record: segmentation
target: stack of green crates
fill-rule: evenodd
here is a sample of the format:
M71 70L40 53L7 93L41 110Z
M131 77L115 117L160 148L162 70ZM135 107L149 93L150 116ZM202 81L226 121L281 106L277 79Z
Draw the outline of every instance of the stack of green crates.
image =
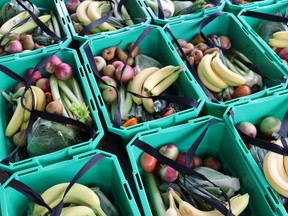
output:
M23 56L19 57L15 55L13 59L6 61L2 61L1 64L24 78L28 69L36 67L36 64L46 57L53 54L57 55L62 61L67 63L72 67L74 75L80 86L91 116L92 118L92 126L98 135L93 142L91 138L86 141L49 154L39 156L25 159L14 162L10 162L8 166L1 164L1 168L3 167L11 172L21 170L35 166L40 163L44 165L53 163L64 160L76 154L86 151L93 150L97 146L104 135L104 131L99 117L98 110L93 98L92 93L89 87L87 78L84 72L83 66L81 64L76 50L68 48L60 48L55 49L43 48L41 53L36 54L29 56ZM2 160L16 147L12 143L12 138L5 137L5 130L9 121L6 108L8 103L4 97L0 97L1 122L0 126L1 136L0 159ZM17 82L19 82L2 72L0 75L1 83L0 88L7 92L12 91ZM44 77L48 77L50 74L43 69L40 69Z
M38 8L39 8L40 12L48 12L53 11L55 14L57 18L59 25L61 33L61 37L63 37L63 40L58 42L51 45L45 47L53 49L61 47L66 47L71 43L72 39L68 26L68 24L65 19L64 15L57 0L48 1L42 0L31 0L31 3L35 4ZM1 56L0 61L3 59L4 60L14 59L14 55L22 57L23 56L30 56L42 52L42 48L38 49L36 49L29 52L25 52ZM1 1L0 6L1 9L4 5L9 3L10 1L4 0L6 1Z
M102 192L106 195L109 200L118 210L119 214L133 216L140 215L140 213L129 185L123 173L118 160L116 156L100 150L95 150L80 154L70 159L48 166L41 165L15 173L4 183L0 190L2 215L17 216L21 215L22 216L27 215L28 205L31 201L23 194L8 185L10 182L15 179L25 184L40 194L53 185L66 182L70 182L81 168L93 157L99 155L103 155L104 157L88 170L85 174L81 176L77 182L89 187L99 187Z
M142 175L144 171L141 167L139 161L141 154L144 152L132 143L137 139L138 139L157 149L164 144L173 143L178 147L180 152L186 152L204 130L211 120L218 120L219 122L209 127L203 139L195 153L197 155L202 155L209 154L219 159L222 164L222 172L228 175L237 177L240 181L240 194L248 193L250 197L248 206L243 214L252 216L265 215L275 215L279 210L277 204L273 198L271 198L270 193L267 188L264 183L257 178L254 171L249 167L252 160L243 150L241 144L225 123L220 119L208 115L206 116L193 119L184 124L164 129L156 129L143 132L136 135L126 147L132 166L134 179L140 196L142 205L145 210L145 215L152 215L150 206L151 200L148 199L147 194L147 190Z
M224 12L219 16L217 17L205 26L201 31L206 35L214 34L219 35L226 35L230 38L232 46L233 47L243 53L261 70L263 74L272 79L280 79L287 76L284 63L279 62L274 55L264 49L259 42L250 31L246 30L241 23L233 14ZM287 81L283 83L281 82L269 80L266 89L260 91L247 96L233 99L224 102L220 101L218 103L212 102L208 96L206 96L205 113L216 116L221 117L227 108L227 106L240 104L246 101L268 96L272 93L287 88ZM189 41L196 35L200 33L200 25L203 20L209 16L205 16L197 19L181 21L165 25L164 28L168 28L177 39L183 39ZM173 44L172 36L166 31L167 36Z
M73 22L68 12L66 5L67 0L60 0L59 2L61 6L61 10L62 10L66 20L67 20L68 26L73 38L78 41L83 42L93 39L93 37L101 35L112 34L117 34L123 31L125 31L135 27L140 26L151 23L151 18L149 14L145 9L143 5L140 0L128 0L124 1L125 8L126 8L134 23L134 25L126 26L123 28L118 29L114 31L101 32L88 35L84 36L80 36L75 30L74 25L73 27Z
M251 167L256 174L258 181L262 183L263 186L267 188L269 193L267 195L272 198L277 205L277 209L274 209L278 211L282 213L279 215L288 215L285 209L281 203L275 191L270 186L267 182L260 167L258 165L252 157L248 149L241 138L237 131L235 127L242 121L246 121L250 122L254 124L258 127L262 119L269 116L274 116L282 120L287 110L288 106L288 90L283 90L272 95L268 97L259 99L252 101L248 101L238 106L233 106L229 108L223 117L226 124L235 135L242 147L243 152L245 152L246 157L249 158L249 162ZM232 111L233 114L229 113Z

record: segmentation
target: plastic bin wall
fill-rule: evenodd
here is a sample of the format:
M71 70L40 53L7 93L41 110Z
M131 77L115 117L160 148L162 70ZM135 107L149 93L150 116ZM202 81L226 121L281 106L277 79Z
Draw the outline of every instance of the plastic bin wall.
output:
M125 51L128 44L135 41L148 26L153 28L140 44L140 52L153 58L161 62L162 66L169 65L179 65L183 64L175 52L175 50L167 40L164 33L160 27L147 25L145 28L142 27L131 29L125 32L121 32L116 35L108 35L104 38L97 38L93 40L85 42L80 48L84 61L84 65L86 68L88 78L96 101L104 117L105 123L109 131L121 136L124 143L128 143L129 141L137 132L144 131L151 128L162 127L169 127L175 124L187 121L187 120L198 116L204 104L203 96L196 81L193 78L186 70L182 72L177 80L173 85L175 89L175 95L183 95L195 100L200 104L196 107L189 107L186 109L165 117L141 123L128 127L122 127L118 128L114 126L112 120L111 121L110 109L104 101L100 91L99 90L96 77L92 71L91 67L87 58L87 55L84 50L85 46L89 45L92 51L93 56L101 55L101 51L108 47L118 44Z
M15 173L3 185L0 190L1 196L2 215L16 216L23 215L27 215L28 204L30 201L26 196L9 186L10 181L14 179L18 180L30 187L40 194L45 190L56 184L66 182L70 182L79 170L94 156L99 154L104 155L104 158L102 159L87 171L77 182L85 185L89 187L100 187L101 190L118 210L121 215L140 215L138 208L128 183L124 176L124 175L116 156L100 150L96 150L88 152L73 157L72 159L48 166L40 166ZM64 170L66 175L62 175Z
M257 7L269 6L275 2L274 0L266 0L254 1L244 4L236 4L232 2L235 0L226 0L225 6L224 7L224 11L230 12L236 15L243 9L248 9L252 8Z
M68 63L73 68L73 73L81 88L83 95L92 117L92 126L98 135L92 143L92 139L66 148L52 153L40 156L29 158L15 162L11 162L8 166L1 164L7 169L13 172L38 165L40 161L43 164L49 164L66 159L75 154L94 149L100 140L104 135L104 131L102 127L100 119L98 115L98 110L93 98L91 91L88 86L88 81L78 56L76 50L68 48L55 49L55 50L43 48L41 53L29 56L17 57L15 55L14 59L4 62L3 60L1 64L24 78L25 74L29 68L34 68L38 62L49 55L55 54L64 62ZM11 139L5 138L5 130L9 120L6 112L7 102L4 97L0 97L1 122L0 126L1 140L0 159L3 159L16 147L12 144ZM16 80L3 73L0 73L1 89L7 92L11 91L17 82ZM42 69L41 70L43 77L48 77L49 73Z
M149 14L145 9L141 1L137 0L136 1L132 0L126 0L124 4L126 8L134 23L134 25L125 26L125 27L118 29L114 31L101 32L88 35L84 36L80 36L76 31L73 25L73 22L68 12L66 5L67 0L60 0L59 2L61 6L63 13L64 14L68 24L72 37L81 43L85 42L86 40L90 40L94 38L94 37L98 37L102 35L111 34L117 34L120 32L129 30L131 28L151 23L151 18Z
M140 157L143 152L137 146L133 145L133 141L137 138L156 148L168 143L172 143L178 146L180 152L186 152L206 127L211 120L218 120L219 122L209 127L206 134L195 153L197 155L203 155L208 154L214 156L220 160L222 164L222 172L239 178L241 187L240 191L241 195L247 192L250 195L249 204L246 210L246 215L277 215L278 210L273 202L268 191L256 177L255 179L255 173L251 170L249 165L251 158L245 156L235 136L220 119L210 116L204 116L189 121L188 123L164 129L145 131L136 135L126 147L132 166L134 178L138 192L141 198L142 205L146 212L145 215L151 215L151 209L149 205L149 201L146 194L145 184L143 179L141 176L144 171L141 169L139 162Z
M267 80L268 87L265 89L247 96L237 98L223 102L221 101L218 103L212 102L206 95L206 103L204 109L204 113L214 115L221 118L222 116L229 105L235 105L240 104L249 99L255 99L267 96L274 92L285 89L287 85L287 80L283 83L275 80L283 78L286 74L284 65L277 60L268 50L262 48L262 47L258 40L254 38L252 33L244 28L240 21L231 13L224 12L209 23L201 31L206 35L214 34L219 35L226 35L230 38L232 46L233 47L246 55L260 70L266 76L272 80ZM183 39L189 41L197 34L200 33L200 24L207 16L196 19L183 21L165 25L164 28L169 28L174 36L178 39L182 38ZM167 35L173 44L173 39L167 31ZM242 41L238 41L240 37Z
M248 121L256 125L256 127L259 126L261 120L268 116L274 116L282 120L287 109L288 105L288 91L284 89L284 91L276 93L264 99L260 99L253 101L249 101L245 104L241 104L241 105L229 108L224 115L224 120L231 130L235 135L241 144L242 148L245 153L247 158L252 158L250 152L245 145L243 140L242 140L235 127L238 124L243 121ZM275 192L270 186L266 180L261 169L253 158L250 163L250 164L255 173L257 173L257 177L258 181L262 183L268 190L270 194L269 196L273 198L276 204L282 215L287 215L287 213L283 206L280 202ZM229 112L231 110L233 113L233 119Z
M150 15L152 19L152 23L157 25L161 25L162 26L168 23L172 23L176 21L184 20L188 19L192 19L200 17L211 14L217 12L219 12L223 10L225 5L225 0L213 1L206 1L207 3L208 4L216 2L218 3L217 5L210 7L208 7L202 10L196 11L192 13L181 15L171 17L167 18L160 19L155 13L146 0L142 0L143 4ZM156 1L155 1L156 3L158 2Z
M31 3L35 4L39 9L41 13L43 10L52 11L54 12L56 16L58 21L61 34L61 37L63 37L63 40L53 44L45 46L46 48L50 48L52 49L63 46L63 47L67 47L71 42L72 41L72 37L69 30L67 21L66 20L60 6L58 1L57 0L49 1L50 2L43 0L31 0ZM26 52L18 53L14 54L4 55L0 57L0 61L4 60L5 61L10 59L14 59L14 56L19 57L26 56L30 56L42 52L42 48L41 48ZM2 6L8 3L10 1L1 1L0 6L0 8L4 7Z

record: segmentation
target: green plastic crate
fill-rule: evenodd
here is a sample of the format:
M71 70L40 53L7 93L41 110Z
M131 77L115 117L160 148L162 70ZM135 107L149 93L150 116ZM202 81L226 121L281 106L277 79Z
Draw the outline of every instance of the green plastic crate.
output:
M116 35L108 35L104 38L100 38L85 42L80 48L80 51L84 60L84 65L86 68L88 78L97 103L104 117L105 123L109 131L119 135L122 137L123 142L127 144L132 137L138 132L157 127L169 127L175 124L181 123L198 116L204 104L204 97L200 91L197 83L187 70L182 72L174 85L175 89L176 95L180 94L193 99L200 104L196 107L192 107L178 112L163 118L141 123L128 127L115 128L111 119L110 111L103 99L100 91L98 87L96 78L92 71L86 54L84 50L84 46L89 45L91 48L93 56L100 55L103 49L113 45L117 44L122 40L121 44L118 46L125 48L130 42L134 42L143 31L145 28L135 28L125 32L122 32ZM154 27L139 45L141 50L140 52L158 60L165 66L170 64L175 65L179 65L183 64L177 55L175 50L171 46L171 45L167 40L161 28L157 26L152 26Z
M88 81L83 70L83 66L81 64L76 50L68 48L55 49L55 50L43 48L41 53L30 56L16 57L15 55L14 59L7 61L2 61L1 64L6 67L24 77L27 70L35 67L37 63L45 57L54 53L64 62L68 63L72 67L74 75L78 81L87 105L91 114L92 120L93 121L92 125L98 135L92 143L92 139L58 151L53 153L48 154L27 159L12 163L12 161L8 166L1 164L0 165L12 172L38 165L39 163L46 164L50 164L68 158L72 155L91 150L95 148L100 140L104 135L104 130L102 127L100 119L98 115L98 110L94 101L91 91L88 87ZM7 137L5 137L5 129L9 121L6 114L6 106L8 102L1 95L0 100L1 119L0 130L1 135L0 160L4 159L14 148L13 145ZM1 79L0 89L7 91L10 91L17 82L17 81L11 78L2 72L0 75L0 81ZM42 73L44 77L48 77L49 74L43 70Z
M202 32L207 35L213 34L222 35L226 35L231 38L232 47L242 52L268 77L272 79L280 79L287 74L285 70L284 64L280 62L266 50L262 48L262 47L258 40L254 38L252 33L244 28L240 21L231 13L223 12L223 14L217 17L203 28ZM241 104L247 100L251 100L267 96L275 92L287 88L287 81L284 83L273 81L269 81L269 87L266 89L250 95L233 99L225 102L213 103L206 95L206 103L204 109L204 113L209 115L214 115L221 118L222 116L229 105ZM181 21L165 25L164 28L169 28L173 34L177 39L181 38L190 41L194 36L200 32L200 24L207 16L196 19ZM169 33L165 32L172 43L173 41Z
M242 145L243 151L245 151L247 156L252 157L249 151L245 145L243 140L242 140L235 127L239 123L243 121L248 121L254 124L258 125L261 120L267 116L272 115L282 119L287 109L288 105L288 91L284 89L284 91L276 93L266 98L264 98L242 104L238 106L231 106L223 116L224 121L226 122L230 129L235 135L239 141ZM280 215L287 215L287 213L283 206L280 202L275 192L269 185L264 176L262 171L254 160L252 158L250 164L255 173L257 173L257 177L259 180L259 182L262 182L263 186L267 188L270 194L269 196L274 199L274 201L282 214ZM234 122L228 111L232 110L234 114Z
M152 23L157 25L161 25L162 26L168 23L172 23L177 21L197 18L217 12L219 12L223 10L225 5L225 0L219 0L219 4L213 7L207 8L203 10L196 12L188 14L175 16L173 17L161 19L157 16L151 8L146 0L142 0L143 4L144 4L146 9L149 13L152 19ZM206 0L207 4L211 2Z
M231 1L233 0L225 0L226 2L224 7L224 11L230 12L236 15L243 9L248 9L256 7L261 7L270 6L275 3L275 0L267 0L253 1L249 3L245 4L233 4Z
M12 188L8 184L12 179L16 179L27 185L40 194L45 190L54 185L59 183L71 181L76 174L90 158L98 154L106 156L102 159L86 172L77 182L85 185L89 187L100 187L100 189L117 208L121 215L127 215L131 216L140 215L140 213L132 192L129 184L124 175L118 160L116 156L100 150L94 150L92 151L77 155L70 159L57 164L50 165L45 167L40 165L36 167L14 173L3 185L0 189L1 199L2 215L17 216L22 215L26 215L28 202L30 201L27 197L18 191Z
M288 73L287 65L283 63L282 59L278 56L266 42L256 33L256 29L260 24L261 22L266 21L261 19L246 16L242 14L246 11L252 10L251 11L259 12L272 15L276 13L276 12L280 12L284 16L288 7L288 2L285 0L282 1L279 1L271 5L263 7L257 7L249 9L243 9L237 16L237 17L246 28L254 35L265 50L275 56L275 60L278 60L278 64L284 67L285 67L286 76Z
M139 163L140 156L144 152L132 143L137 138L156 148L158 148L167 143L172 143L178 146L180 151L187 151L189 148L199 136L208 124L210 120L218 120L219 122L209 127L205 136L196 151L196 155L208 154L219 158L222 163L223 173L234 176L239 178L241 187L240 191L241 195L247 192L250 196L249 203L245 215L255 216L262 215L277 215L278 209L273 199L269 196L269 192L255 176L254 171L250 169L249 163L253 160L244 153L238 141L221 119L210 116L209 115L193 119L184 124L164 129L156 129L138 133L129 143L126 148L132 165L134 179L141 201L142 205L145 210L145 215L152 215L147 196L144 182L141 176L143 171Z
M94 38L95 37L99 37L104 36L104 38L106 34L117 34L121 32L129 30L131 28L144 25L145 24L150 24L152 19L151 18L149 14L145 9L140 0L126 0L124 4L125 5L128 12L132 19L135 24L130 26L127 26L123 28L112 31L97 33L85 36L81 36L76 32L71 19L68 12L66 5L65 5L68 0L59 0L60 5L66 20L67 20L68 26L72 36L75 40L79 41L82 43L86 41L86 40L90 40Z
M49 1L41 0L31 0L31 2L41 9L41 8L46 9L50 11L53 10L57 18L58 22L59 23L62 37L66 36L66 39L57 43L48 46L44 46L47 48L51 48L52 49L60 47L66 47L71 43L72 39L72 37L69 30L67 21L65 20L64 15L60 7L58 0ZM24 52L20 53L5 55L0 57L0 61L4 60L5 61L11 59L17 58L18 56L21 57L30 56L36 54L41 53L43 49L41 47L40 49L36 49L28 52ZM0 5L0 9L6 3L11 1L1 1Z

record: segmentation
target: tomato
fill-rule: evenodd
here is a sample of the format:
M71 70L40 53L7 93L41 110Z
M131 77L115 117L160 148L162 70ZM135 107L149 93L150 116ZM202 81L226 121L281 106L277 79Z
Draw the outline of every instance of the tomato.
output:
M140 157L140 165L143 170L150 173L154 171L158 160L149 154L145 152L143 152Z
M249 95L253 92L252 91L250 87L245 85L240 86L236 87L236 89L234 91L233 97L236 98Z

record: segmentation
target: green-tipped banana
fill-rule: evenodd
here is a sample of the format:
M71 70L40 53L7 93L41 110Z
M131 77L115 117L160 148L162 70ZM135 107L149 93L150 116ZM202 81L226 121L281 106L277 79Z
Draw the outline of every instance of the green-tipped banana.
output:
M87 14L90 20L93 22L101 18L102 15L101 8L104 8L106 4L110 4L104 1L92 1L88 6L87 10ZM102 31L112 31L116 30L116 28L106 22L104 22L104 23L98 26L98 30L99 29Z
M8 32L14 27L21 22L26 19L30 16L28 12L27 11L23 11L21 12L10 19L3 24L0 29L0 34L4 34Z
M288 39L282 39L270 38L268 41L268 43L271 47L284 48L288 47Z
M130 91L135 93L141 95L142 91L143 84L148 77L159 69L158 67L149 67L137 73L134 78L130 81L131 83L129 91L130 89ZM138 105L139 105L142 103L142 99L133 95L132 94L132 98L134 102Z
M159 83L164 79L170 75L175 72L178 72L184 70L184 67L182 66L178 66L168 65L158 70L150 75L145 81L143 85L143 87L144 91L149 92Z
M151 94L154 96L158 96L159 95L165 91L167 89L177 80L179 76L181 71L173 73L164 79L159 83L151 90Z
M70 206L68 207L64 207L61 212L61 215L59 216L96 216L94 212L90 207L84 206Z
M20 34L25 33L32 30L38 26L34 21L35 20L32 20L28 21L20 26L12 30L11 33L15 33ZM37 18L39 19L39 20L45 24L47 22L51 19L51 15L44 15Z
M69 190L64 199L64 203L72 203L86 206L92 209L96 215L102 216L106 216L101 207L99 197L88 187L84 185L79 183L75 183L70 190ZM56 206L61 200L63 196L64 192L69 184L70 183L59 183L49 188L41 195L45 202L52 208L56 207ZM49 210L45 207L35 204L33 210L33 215L42 216L44 216L48 211Z
M10 137L14 135L18 130L23 122L24 110L21 104L21 98L17 98L17 106L6 128L5 132L5 136Z
M25 95L25 98L24 103L25 107L26 107L31 110L32 109L33 101L34 99L34 103L35 107L33 108L36 108L37 100L35 93L29 89ZM30 119L31 112L27 110L25 110L24 113L23 121L26 122Z

